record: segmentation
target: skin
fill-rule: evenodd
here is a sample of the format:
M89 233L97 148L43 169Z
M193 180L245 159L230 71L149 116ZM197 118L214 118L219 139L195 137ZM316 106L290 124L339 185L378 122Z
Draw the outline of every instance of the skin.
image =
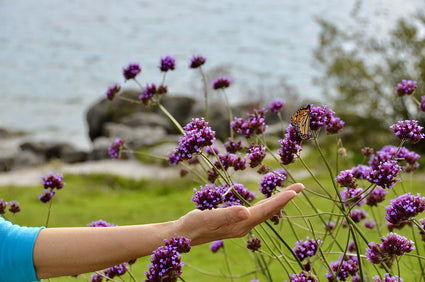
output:
M269 219L278 212L305 187L301 184L297 183L286 188L282 191L265 200L260 201L251 207L236 206L225 208L201 211L193 210L176 220L167 222L142 225L121 226L104 228L88 227L58 228L49 228L41 230L36 240L33 255L34 264L37 276L40 279L85 273L100 270L133 259L149 255L156 249L163 244L163 240L170 238L176 234L183 236L192 240L191 245L193 246L221 239L243 237L255 226Z

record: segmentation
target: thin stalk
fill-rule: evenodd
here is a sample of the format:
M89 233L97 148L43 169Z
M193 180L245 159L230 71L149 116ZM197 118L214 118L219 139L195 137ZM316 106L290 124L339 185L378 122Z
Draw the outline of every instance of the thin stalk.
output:
M416 251L416 252L418 256L418 263L420 267L422 276L423 279L425 276L425 274L423 264L421 263L420 254L419 248L417 246ZM424 230L420 224L416 219L413 219L415 225L419 227L418 228L420 227L420 230L425 233ZM416 235L416 233L413 227L413 226L411 227L413 238L414 238L414 242L417 242ZM419 226L416 224L419 223ZM399 276L400 278L400 275Z
M49 219L50 219L51 207L53 199L53 197L49 202L47 206L48 210L48 214L47 215L45 227L47 228L48 227Z
M224 244L223 245L223 251L225 258L226 263L229 273L231 281L234 281L231 267L229 257L226 251Z
M172 123L177 130L183 135L184 135L184 130L182 126L180 124L168 111L162 104L158 104L158 106L160 109L167 117Z
M207 87L206 78L201 66L199 68L202 78L204 86L204 91L205 109L205 120L208 121L208 98Z

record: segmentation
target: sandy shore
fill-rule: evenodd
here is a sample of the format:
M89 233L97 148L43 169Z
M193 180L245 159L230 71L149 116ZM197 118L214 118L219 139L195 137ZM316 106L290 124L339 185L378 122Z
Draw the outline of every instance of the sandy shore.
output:
M151 178L155 177L161 179L169 177L179 177L179 169L174 167L162 167L154 165L149 165L143 164L134 160L103 160L101 161L93 161L75 164L63 164L54 162L46 165L10 171L11 172L0 173L0 186L6 186L10 185L17 186L29 186L41 184L41 176L43 176L50 172L60 173L83 174L97 173L117 175L134 179Z

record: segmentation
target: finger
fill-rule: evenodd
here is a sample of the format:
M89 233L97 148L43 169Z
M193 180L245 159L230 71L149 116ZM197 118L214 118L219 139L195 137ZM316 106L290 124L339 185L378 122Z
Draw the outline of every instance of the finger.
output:
M247 208L243 206L232 206L230 207L211 210L210 216L211 220L215 220L220 219L220 225L229 225L245 220L249 217L250 214Z

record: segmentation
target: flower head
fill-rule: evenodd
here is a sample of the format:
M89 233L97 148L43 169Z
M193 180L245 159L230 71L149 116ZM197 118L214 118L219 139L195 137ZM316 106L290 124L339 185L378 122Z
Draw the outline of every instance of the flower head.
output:
M390 205L386 207L386 217L387 221L393 224L397 224L404 221L408 220L413 217L414 217L425 210L425 197L421 197L419 193L415 196L409 192L398 197L390 201Z
M137 63L130 63L127 67L123 68L123 75L126 81L127 80L133 79L141 72L141 68L139 64Z
M358 261L356 257L350 257L346 258L342 258L339 260L331 263L330 265L333 271L329 270L325 275L325 277L328 278L328 281L333 281L336 279L340 281L345 281L348 277L352 276L356 276L359 269L358 265ZM333 276L336 275L336 277Z
M162 246L155 250L150 258L149 270L145 271L145 274L147 278L147 281L153 282L158 281L178 281L178 276L182 274L183 263L181 260L181 255L176 249L166 246Z
M165 246L170 247L175 249L180 253L188 253L191 249L191 244L190 246L191 240L182 236L178 236L176 233L173 238L167 239L164 240Z
M338 117L334 117L332 116L325 125L326 132L329 134L336 134L340 132L346 123L343 121Z
M268 107L273 113L278 114L282 108L285 104L286 102L284 100L280 99L274 99L268 106Z
M105 227L118 226L112 223L110 223L101 219L100 220L94 221L88 224L86 224L90 227Z
M190 63L190 68L198 68L204 64L205 64L206 60L206 57L204 57L201 55L193 55L193 56Z
M6 202L2 199L0 199L0 216L4 214L5 214L8 203Z
M296 274L289 274L290 282L317 282L319 281L317 277L311 273L308 272L304 270L300 273Z
M322 242L321 240L309 239L311 238L307 237L306 240L300 240L295 243L296 247L293 248L293 250L296 255L299 259L301 261L315 255L317 251L319 246Z
M240 137L238 142L234 141L229 137L228 141L225 142L224 145L225 148L228 153L235 153L244 149L242 142L242 138Z
M421 101L419 106L418 107L420 110L425 112L425 96L424 94L421 98Z
M396 94L400 97L406 95L410 95L414 93L417 88L417 84L416 81L408 80L402 80L400 84L399 82L398 84L395 88L395 90Z
M262 108L264 109L258 110L254 110L254 113L248 113L248 119L239 118L235 117L231 123L231 127L233 131L237 134L245 135L246 138L250 138L253 134L262 134L268 127L265 122L265 117L266 109Z
M277 186L282 186L283 181L287 178L286 170L282 169L277 171L266 173L261 179L259 191L267 198L271 197L271 196L276 189Z
M374 276L373 278L373 282L401 282L405 281L400 277L396 276L397 275L392 276L388 273L384 273L384 278L382 281L379 276L379 275Z
M51 172L46 175L41 177L43 184L45 189L52 189L50 190L57 189L62 189L66 184L67 183L63 182L63 175L61 174L55 174L52 172Z
M231 79L230 78L226 76L227 77L219 77L214 80L212 85L214 90L223 89L228 88L229 87L231 83Z
M288 138L284 138L284 139L279 140L279 142L281 146L279 150L278 149L278 154L280 157L281 162L283 165L287 165L291 163L295 162L295 156L301 149L301 147L298 142L292 140Z
M157 88L155 84L153 82L151 85L147 84L145 88L139 96L139 98L143 103L144 105L148 105L150 100L157 92Z
M11 201L10 203L9 201L10 208L9 206L9 211L15 214L16 213L20 212L21 210L19 204L19 202L15 201Z
M194 189L194 194L191 200L193 202L196 204L196 208L200 210L213 209L218 208L219 205L223 203L222 195L223 191L223 189L221 186L217 186L213 184L207 184L203 186L200 186L200 191L195 188Z
M112 279L115 277L124 275L127 272L128 268L128 263L122 263L108 268L104 270L104 275L110 279Z
M110 144L108 150L108 154L113 158L111 159L116 159L120 158L121 154L121 151L123 147L125 142L124 140L120 138L116 138L114 142Z
M334 116L335 113L330 109L329 110L326 106L323 106L319 107L311 107L310 120L310 129L314 131L317 130L322 127L326 125L325 124L329 123L330 119Z
M39 194L39 198L41 202L46 203L50 202L55 193L55 192L49 189L45 189L44 192L44 194Z
M243 205L242 201L238 198L232 190L228 190L230 189L228 185L224 184L222 187L224 207L232 206L237 205ZM248 189L242 184L241 184L234 182L233 185L233 189L243 198L248 202L250 203L256 198L255 194Z
M379 203L385 200L385 197L387 192L388 191L383 188L379 186L378 186L367 196L366 200L366 204L370 206L377 206L378 204Z
M418 125L418 121L414 120L406 120L402 121L398 121L398 123L397 124L393 124L390 128L394 131L395 135L401 139L404 140L408 141L414 144L415 143L419 142L420 140L424 138L425 134L421 133L423 127Z
M339 175L335 178L336 182L340 184L341 188L342 187L356 188L357 186L356 178L354 176L352 171L350 170L343 170L345 171L341 171Z
M344 188L341 192L340 194L343 201L345 201L344 205L346 206L351 205L356 205L361 206L364 202L364 200L360 200L362 196L363 190L362 188Z
M115 96L121 89L121 87L119 83L116 83L109 87L108 88L105 94L107 98L107 99L112 101L115 97Z
M247 245L246 247L253 252L254 252L258 251L261 247L261 241L258 237L257 239L252 233L252 237L251 238L247 240Z
M249 164L251 168L254 168L261 164L266 155L265 148L263 144L258 144L260 145L253 145L250 147L248 149L247 159L251 160Z
M367 175L367 180L372 183L382 187L382 188L386 188L391 189L396 182L401 181L399 178L396 178L398 174L401 170L401 168L397 163L395 160L390 160L379 164L377 168L372 170L368 176Z
M162 71L160 72L166 72L170 70L174 70L175 68L175 58L171 56L167 55L167 56L161 58L159 69Z
M210 250L214 253L216 253L219 249L223 247L224 241L222 240L216 240L218 241L213 241L210 245Z

